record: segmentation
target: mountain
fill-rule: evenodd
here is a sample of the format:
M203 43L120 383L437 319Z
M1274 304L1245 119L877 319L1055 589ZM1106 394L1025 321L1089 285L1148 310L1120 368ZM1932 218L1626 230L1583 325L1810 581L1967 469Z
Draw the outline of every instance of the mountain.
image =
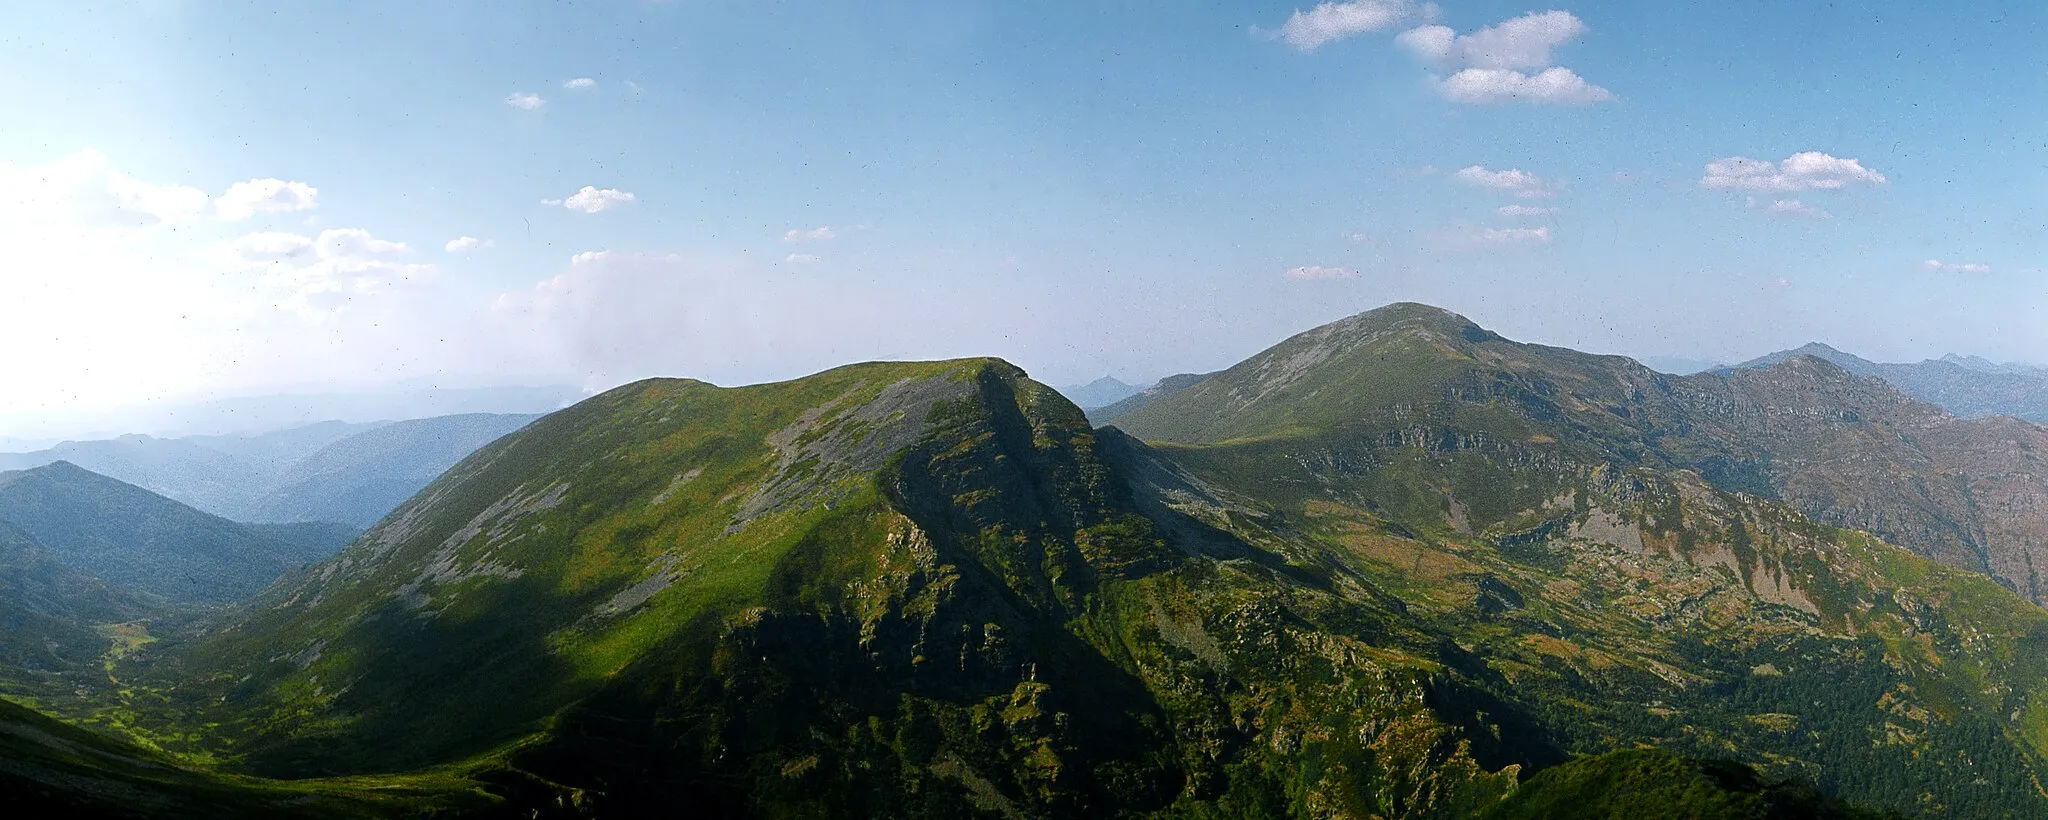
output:
M1090 420L1097 424L1105 424L1155 400L1178 392L1215 374L1178 374L1163 378L1154 384L1123 399L1108 405L1085 410Z
M1395 305L1303 333L1210 379L1117 419L1115 425L1142 438L1189 443L1270 440L1269 450L1286 450L1289 439L1315 439L1317 430L1356 430L1384 436L1441 438L1445 447L1501 446L1509 441L1550 441L1579 461L1695 471L1718 487L1784 501L1824 523L1861 529L1956 567L1984 572L2039 603L2048 599L2034 567L2048 562L2048 428L2007 418L1961 420L1904 395L1878 378L1859 377L1823 359L1801 354L1766 367L1678 377L1659 374L1624 358L1511 342L1434 307Z
M338 440L285 468L273 482L273 488L239 508L233 518L256 522L336 522L366 528L477 448L528 424L538 415L469 414L396 422Z
M103 626L134 620L152 611L144 602L58 563L28 534L11 525L0 522L0 679L11 679L11 688L19 691L54 675L97 665L107 651L109 640L99 632Z
M456 774L435 774L405 778L358 778L346 780L271 781L214 772L168 755L63 723L14 703L0 700L0 808L10 816L36 818L113 818L159 820L269 820L273 818L374 818L452 816L493 817L494 803L478 794L479 785Z
M212 516L146 490L61 462L28 470L0 473L0 520L30 536L55 562L119 588L137 591L169 602L228 603L248 597L300 562L304 548L266 538L226 519Z
M1817 522L1772 489L1773 469L1808 476L1785 439L1841 424L1829 442L1856 441L1879 409L1938 426L1955 420L1810 357L1752 374L1676 379L1620 359L1514 343L1436 309L1399 304L1307 333L1131 414L1155 443L1089 424L1072 403L998 359L853 365L786 383L726 389L688 380L640 381L550 415L470 455L332 559L296 574L243 609L114 661L126 693L49 707L91 721L113 715L166 750L220 761L237 773L295 777L461 770L553 784L538 800L493 789L511 812L573 805L591 817L685 812L743 816L1247 816L1520 817L1570 803L1613 816L1654 798L1736 812L1811 805L1806 789L1925 817L2031 817L2048 809L2036 783L2048 759L2048 614L1979 573L1943 566L1866 533ZM1670 755L1610 756L1643 745Z
M1949 356L1910 364L1871 362L1816 342L1797 349L1770 354L1729 368L1729 370L1765 368L1799 355L1809 355L1835 363L1852 373L1883 379L1906 394L1964 418L2004 415L2040 422L2048 422L2048 370L2021 365L1995 364L1978 357Z
M1858 810L1796 783L1766 782L1748 767L1729 762L1688 760L1657 750L1627 750L1578 760L1541 772L1506 798L1480 814L1478 820L1549 820L1557 817L1583 820L1632 820L1663 817L1696 820L1751 820L1755 818L1781 818L1785 820L1845 820L1881 817L1875 813Z
M1950 363L1976 372L1992 374L2041 374L2048 373L2048 368L2032 365L2013 363L1995 363L1978 356L1967 356L1955 354L1946 354L1937 361Z
M1085 409L1107 406L1140 392L1140 387L1124 383L1112 377L1105 376L1085 385L1063 387L1057 388L1059 392L1077 405Z
M464 414L394 422L356 423L328 422L251 436L196 436L169 440L135 435L100 441L68 442L46 450L0 455L0 468L30 468L63 461L148 489L213 514L237 520L271 523L331 522L363 529L474 449L535 419L534 415Z
M1675 375L1689 375L1725 367L1722 363L1706 360L1672 356L1646 356L1639 359L1642 364L1660 372Z
M234 516L262 488L270 486L289 466L344 438L376 428L380 424L323 423L247 436L197 436L169 439L134 434L106 440L64 442L46 450L0 454L0 469L26 469L63 461L134 484L215 514Z

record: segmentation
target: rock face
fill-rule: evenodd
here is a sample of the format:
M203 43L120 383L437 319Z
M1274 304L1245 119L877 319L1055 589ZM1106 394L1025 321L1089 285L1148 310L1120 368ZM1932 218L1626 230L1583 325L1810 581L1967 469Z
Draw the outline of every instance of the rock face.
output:
M1694 470L1718 487L1780 499L1825 523L1864 530L1952 566L1984 572L2040 604L2048 601L2035 566L2048 566L2048 428L2008 418L1958 419L1873 377L1860 377L1813 355L1790 356L1767 367L1679 377L1658 374L1627 359L1510 342L1446 312L1420 305L1394 305L1304 333L1197 385L1120 417L1115 425L1142 438L1195 444L1244 439L1296 442L1301 455L1384 447L1416 445L1447 449L1514 445L1540 457Z

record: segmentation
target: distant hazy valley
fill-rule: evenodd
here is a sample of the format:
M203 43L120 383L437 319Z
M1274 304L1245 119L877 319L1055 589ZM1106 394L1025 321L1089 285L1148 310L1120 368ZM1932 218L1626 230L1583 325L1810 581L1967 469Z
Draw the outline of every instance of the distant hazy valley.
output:
M1960 358L1886 366L1817 345L1683 376L1625 359L1512 341L1438 308L1399 303L1306 331L1219 372L1052 390L1001 359L856 364L785 382L728 389L684 378L635 381L545 416L464 414L389 423L322 423L248 436L110 438L0 458L0 782L17 808L48 813L207 817L1072 816L1188 817L2048 817L2048 585L2048 426L2048 372Z

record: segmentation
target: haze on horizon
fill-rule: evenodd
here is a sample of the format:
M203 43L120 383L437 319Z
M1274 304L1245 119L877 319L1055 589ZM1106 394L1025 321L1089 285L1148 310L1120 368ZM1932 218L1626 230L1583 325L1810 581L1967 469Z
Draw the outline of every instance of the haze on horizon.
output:
M1396 300L1438 304L1512 338L1608 353L1731 362L1816 340L1879 362L1970 355L2048 363L2048 231L2041 192L2048 189L2048 73L2041 70L2048 6L2014 1L1955 8L1885 2L1797 9L1759 3L1349 2L1047 9L992 3L361 3L338 7L147 1L9 5L0 43L0 369L0 437L53 434L69 420L239 396L439 385L604 387L655 374L734 384L783 379L857 360L999 355L1058 385L1218 369L1296 331Z

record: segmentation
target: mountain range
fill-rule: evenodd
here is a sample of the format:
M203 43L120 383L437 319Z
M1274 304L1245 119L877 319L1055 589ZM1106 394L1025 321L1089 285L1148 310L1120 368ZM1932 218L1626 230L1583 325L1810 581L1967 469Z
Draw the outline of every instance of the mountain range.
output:
M1109 376L1105 376L1087 384L1057 388L1059 392L1077 405L1085 409L1106 406L1127 398L1141 391L1140 387L1128 384Z
M2048 422L2048 369L2024 365L1992 363L1980 357L1951 355L1909 364L1872 362L1817 342L1792 350L1777 352L1732 367L1728 369L1759 369L1799 356L1810 356L1828 361L1854 374L1881 378L1906 394L1964 418L2005 415L2037 422Z
M104 809L119 788L177 807L217 805L253 816L285 804L365 816L434 812L447 816L1530 817L2038 817L2048 813L2048 618L2032 568L2048 522L2048 429L2012 418L1960 419L1876 379L1806 354L1756 368L1673 377L1623 358L1515 342L1434 307L1400 303L1309 330L1214 375L1176 377L1105 419L998 359L851 365L789 382L728 389L682 378L634 382L546 416L468 454L337 554L225 607L156 622L103 660L114 687L40 695L33 711L0 711L0 735L102 744L91 759L50 741L18 753L36 765L0 765L0 785L68 809ZM176 783L147 779L151 764L184 772Z
M105 584L171 603L230 603L250 597L291 568L329 556L339 545L316 539L274 537L195 509L152 492L61 461L33 469L0 473L0 521L48 559Z
M474 449L522 426L539 416L507 414L465 414L403 421L353 424L333 421L251 436L200 436L172 439L135 435L106 440L67 442L39 452L0 454L0 469L37 467L61 460L150 490L213 514L240 521L269 523L330 522L365 528Z

